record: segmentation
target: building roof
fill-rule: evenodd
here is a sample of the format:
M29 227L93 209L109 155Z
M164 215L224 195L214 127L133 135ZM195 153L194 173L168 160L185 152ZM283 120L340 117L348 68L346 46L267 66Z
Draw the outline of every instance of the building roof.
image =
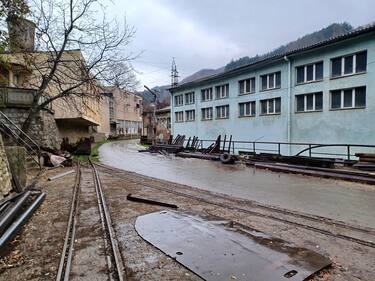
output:
M289 51L267 57L255 62L221 73L209 76L192 81L186 83L180 84L176 87L169 88L169 91L172 92L195 86L215 80L235 75L252 68L277 61L289 56L296 55L322 47L328 46L332 44L336 43L371 33L375 31L375 23L371 23L357 28L349 32L320 41L320 42L308 45Z

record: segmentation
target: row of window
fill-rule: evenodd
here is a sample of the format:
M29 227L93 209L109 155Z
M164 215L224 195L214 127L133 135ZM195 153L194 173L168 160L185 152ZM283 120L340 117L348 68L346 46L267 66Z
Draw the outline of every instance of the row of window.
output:
M362 51L356 53L331 59L331 71L330 78L336 78L366 72L367 66L367 51ZM321 81L324 79L323 74L323 61L320 61L309 64L296 67L296 85L307 83ZM259 76L261 84L260 90L263 91L280 88L281 86L281 72L279 71ZM238 81L238 94L241 95L255 93L256 89L256 77L251 77L249 78ZM176 95L174 101L174 106L182 106L184 103L184 95L185 97L185 104L195 104L195 92L190 92L183 95ZM224 85L215 86L215 99L223 99L229 97L229 84L222 84ZM213 100L213 88L209 87L201 90L201 102Z
M360 108L364 108L366 105L366 86L354 88L330 91L330 109L333 110L337 109ZM323 111L323 92L316 92L318 93L301 94L295 96L295 112ZM264 115L281 114L281 97L260 100L260 115ZM256 101L240 102L239 105L239 117L248 117L256 115ZM216 106L216 119L229 119L229 105L223 105L221 106ZM201 120L213 120L213 107L201 108ZM185 110L185 121L195 121L195 110ZM175 112L175 122L184 122L184 116L183 111Z

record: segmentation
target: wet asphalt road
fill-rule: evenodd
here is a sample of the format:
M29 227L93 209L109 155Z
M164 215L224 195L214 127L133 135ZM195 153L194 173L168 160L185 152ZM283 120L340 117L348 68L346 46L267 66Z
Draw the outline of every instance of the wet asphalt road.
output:
M326 217L346 222L375 228L375 187L361 184L296 175L291 175L266 171L240 165L227 166L217 162L195 159L185 159L172 156L168 157L156 154L139 153L137 149L142 149L135 140L103 144L99 150L101 162L107 165L129 171L199 188L232 196L256 201L261 203Z

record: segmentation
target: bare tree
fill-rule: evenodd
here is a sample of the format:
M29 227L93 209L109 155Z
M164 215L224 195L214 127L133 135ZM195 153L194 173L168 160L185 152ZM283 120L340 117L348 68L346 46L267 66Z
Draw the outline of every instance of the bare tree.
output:
M130 63L125 63L123 62L113 67L113 81L111 81L111 84L123 90L127 91L134 92L139 85L139 81L135 75L135 71Z
M30 4L29 18L36 24L36 37L35 41L36 51L22 53L23 59L27 64L33 76L28 79L36 92L28 117L22 126L26 132L38 112L55 101L60 100L79 108L76 104L77 99L84 101L88 95L99 97L99 89L98 84L106 84L113 85L120 82L123 84L134 79L128 69L121 73L112 70L115 68L120 70L122 65L126 65L135 57L126 49L133 38L135 32L133 28L128 26L125 20L121 25L116 20L108 20L101 0L33 0ZM85 59L79 56L80 52L70 51L76 49L81 49Z

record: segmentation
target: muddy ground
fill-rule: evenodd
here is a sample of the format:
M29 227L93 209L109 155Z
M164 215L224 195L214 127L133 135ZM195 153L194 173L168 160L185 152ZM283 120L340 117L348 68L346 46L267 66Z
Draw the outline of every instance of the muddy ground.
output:
M346 237L353 237L362 241L375 241L375 237L365 232L358 232L351 228L339 227L324 221L308 220L301 216L281 212L276 209L266 208L251 201L237 199L194 188L123 171L115 171L98 167L102 184L110 211L124 263L128 280L201 280L199 277L143 240L136 232L134 228L135 219L140 215L162 210L163 207L149 205L127 201L126 197L128 193L175 204L181 209L205 215L214 215L272 235L290 242L293 246L304 247L329 257L333 263L332 267L326 269L309 279L314 281L331 280L375 280L375 248L358 243L354 240L337 237L334 234L342 234ZM51 182L47 181L48 176L63 171L63 169L44 172L36 186L47 193L46 200L21 231L20 235L12 241L10 253L0 261L0 280L51 280L55 279L66 229L74 179L74 174ZM248 212L228 208L224 205L240 207ZM178 193L171 193L164 189L170 189ZM198 200L193 196L197 196L204 200Z

